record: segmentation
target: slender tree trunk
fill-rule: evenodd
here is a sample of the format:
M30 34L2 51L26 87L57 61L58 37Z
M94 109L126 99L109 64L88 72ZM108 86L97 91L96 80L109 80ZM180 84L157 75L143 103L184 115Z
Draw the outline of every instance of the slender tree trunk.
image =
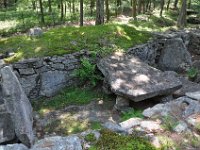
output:
M169 8L171 0L168 0L167 5L167 10L168 12Z
M117 8L118 14L121 14L122 13L121 9L122 1L121 0L117 0Z
M43 4L42 0L39 0L40 10L41 19L41 23L45 24L43 23L45 23L44 16L43 8Z
M36 8L36 2L34 1L32 1L32 7L34 11Z
M144 15L146 11L145 3L145 0L144 0L142 4L142 9Z
M48 0L49 13L53 12L52 11L51 2L51 0Z
M60 6L61 16L60 20L63 21L64 14L63 7L63 0L60 0Z
M90 15L93 16L93 10L95 6L95 1L94 0L90 0Z
M106 12L106 21L108 22L110 19L110 15L109 4L109 0L105 0Z
M118 15L118 14L117 1L118 0L115 0L115 17L119 16Z
M188 3L188 9L192 8L191 7L191 0L189 0Z
M75 13L75 0L72 0L72 11L74 15Z
M97 25L104 24L104 0L97 0L96 3L96 20L95 24Z
M178 7L177 8L178 2L178 0L175 0L174 3L174 8L177 9Z
M136 19L136 0L133 0L132 3L132 15L135 21Z
M186 14L187 4L187 0L182 0L182 3L178 18L177 22L177 26L180 28L184 28L186 25L186 21L187 23L186 18Z
M160 16L162 17L164 6L165 1L163 0L161 0L160 5Z
M67 2L65 2L64 5L64 14L66 18L67 12Z
M4 9L5 8L7 8L7 0L3 0Z
M83 0L80 0L80 26L83 26Z
M138 14L141 14L142 2L142 0L139 0L138 3Z

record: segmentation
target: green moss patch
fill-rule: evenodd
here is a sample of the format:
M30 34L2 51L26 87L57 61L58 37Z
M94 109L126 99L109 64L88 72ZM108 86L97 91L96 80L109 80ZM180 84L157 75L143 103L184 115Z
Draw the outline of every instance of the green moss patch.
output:
M64 89L54 97L46 98L45 97L38 100L32 101L33 109L35 111L39 112L41 115L46 113L47 112L64 108L65 107L71 105L80 105L87 104L93 100L98 99L103 99L108 97L101 92L99 92L93 88L88 87L82 88L74 87L70 87L72 88L66 88Z
M156 148L151 145L148 141L139 137L135 137L131 136L120 135L116 133L112 132L108 130L101 130L101 136L96 145L90 148L90 150L103 150L101 149L108 150L156 150Z
M138 31L133 27L126 25L110 24L105 25L96 26L74 27L65 27L55 28L50 30L46 32L40 37L31 39L31 38L25 35L17 36L6 38L0 38L0 46L1 52L9 52L7 51L15 52L15 55L9 58L5 59L8 63L9 62L17 61L23 58L38 57L57 55L61 55L74 52L79 51L83 49L87 49L93 51L104 53L109 53L115 50L121 49L125 50L137 44L143 43L147 41L151 37L149 33L145 32Z

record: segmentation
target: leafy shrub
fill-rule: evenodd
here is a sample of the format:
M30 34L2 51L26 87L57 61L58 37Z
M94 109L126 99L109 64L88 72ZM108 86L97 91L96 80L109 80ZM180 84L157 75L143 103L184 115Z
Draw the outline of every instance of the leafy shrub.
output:
M105 129L100 131L101 132L101 136L97 143L92 147L91 146L90 150L156 150L156 148L151 145L148 141L142 138L133 136L120 135L111 131Z
M121 116L122 121L124 121L134 117L143 118L144 116L142 114L142 110L138 110L130 109L130 110L126 112L122 112L122 118Z
M76 70L75 72L75 76L79 78L81 81L82 82L89 81L91 85L95 86L96 85L98 81L102 79L102 77L96 73L96 65L91 63L90 62L88 59L84 58L85 59L81 59L81 68Z
M197 77L198 73L198 69L193 67L191 68L187 71L187 76L191 79L193 79Z

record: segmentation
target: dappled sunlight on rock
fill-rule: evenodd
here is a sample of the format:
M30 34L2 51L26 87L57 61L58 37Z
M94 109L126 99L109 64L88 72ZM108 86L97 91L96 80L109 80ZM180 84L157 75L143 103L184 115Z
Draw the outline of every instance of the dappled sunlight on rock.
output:
M171 72L161 72L161 71L150 66L142 62L139 58L122 53L118 52L104 58L99 61L97 65L98 67L106 78L105 78L110 85L111 91L118 95L123 96L130 99L131 100L135 101L139 101L147 99L156 96L169 94L176 90L180 88L182 84L176 76Z

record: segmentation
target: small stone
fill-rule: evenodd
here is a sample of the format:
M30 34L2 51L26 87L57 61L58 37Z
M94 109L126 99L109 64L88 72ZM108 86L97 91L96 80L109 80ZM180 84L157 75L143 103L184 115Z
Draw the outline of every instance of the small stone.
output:
M128 130L133 127L140 125L140 124L142 120L141 118L131 118L127 120L120 123L120 126L123 128L121 129Z
M57 70L62 70L66 67L62 64L60 63L56 63L51 65L52 67L53 68Z
M163 130L159 123L155 121L142 121L140 124L141 128L142 128L148 132L148 131L152 132L156 132L163 131Z
M184 94L190 98L197 100L200 100L200 91L195 91L197 92L186 92L186 94Z
M188 128L187 124L184 122L183 121L179 122L179 123L173 130L178 133L180 133L185 132Z
M103 124L103 128L104 127L112 131L122 133L126 131L119 125L115 123L111 122L107 122Z
M25 69L19 69L20 75L31 75L35 73L34 69L32 68L27 68Z

